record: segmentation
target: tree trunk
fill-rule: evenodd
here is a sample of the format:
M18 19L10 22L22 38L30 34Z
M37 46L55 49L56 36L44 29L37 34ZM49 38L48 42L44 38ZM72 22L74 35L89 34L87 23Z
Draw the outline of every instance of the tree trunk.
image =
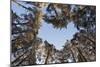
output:
M79 53L78 56L78 62L87 62L87 60L83 55L81 50L77 47L78 53Z

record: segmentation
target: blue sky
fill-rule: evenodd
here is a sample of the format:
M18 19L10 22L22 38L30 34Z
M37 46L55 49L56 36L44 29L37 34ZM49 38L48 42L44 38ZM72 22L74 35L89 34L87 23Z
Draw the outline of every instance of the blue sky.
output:
M64 44L66 41L67 40L68 40L72 39L74 34L78 31L74 26L73 22L69 23L67 27L67 29L60 29L62 30L58 29L52 28L54 27L50 24L48 24L43 21L42 24L41 28L39 30L39 34L37 35L43 39L43 41L46 40L50 43L56 45L54 46L58 49L61 49ZM19 15L23 13L26 13L27 11L21 7L17 7L19 6L17 5L14 3L13 3L11 8L15 11L13 12L17 12L18 16ZM43 10L45 10L44 8ZM45 11L44 12L45 14Z
M43 40L47 40L49 43L54 44L57 49L61 49L64 44L66 41L67 40L68 40L72 39L74 34L78 31L74 26L73 22L69 23L67 27L67 29L60 29L62 30L58 29L52 28L54 27L50 24L46 24L48 23L43 22L41 28L40 28L38 36L42 38Z

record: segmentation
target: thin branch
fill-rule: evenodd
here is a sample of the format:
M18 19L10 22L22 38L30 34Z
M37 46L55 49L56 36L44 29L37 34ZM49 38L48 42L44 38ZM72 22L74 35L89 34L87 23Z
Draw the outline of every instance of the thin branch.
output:
M30 9L19 3L14 0L12 1L17 4L25 9L26 9L30 11L32 11Z

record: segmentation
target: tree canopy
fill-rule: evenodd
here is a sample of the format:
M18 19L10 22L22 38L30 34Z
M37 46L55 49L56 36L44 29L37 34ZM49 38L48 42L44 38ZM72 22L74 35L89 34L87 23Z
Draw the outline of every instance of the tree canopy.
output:
M18 15L16 11L15 11L11 8L11 61L12 66L28 65L32 65L39 64L39 63L37 62L41 62L40 64L46 64L61 63L79 62L86 62L95 61L96 59L96 8L95 6L83 5L66 4L52 3L31 2L23 1L21 1L23 2L13 0L12 2L11 0L11 7L14 6L12 4L14 3L18 5L18 7L20 7L26 10L26 13L25 13ZM54 28L59 29L61 29L66 28L67 31L67 26L71 21L72 21L79 32L78 32L72 36L74 37L69 41L67 39L66 42L64 45L62 50L57 50L53 44L51 44L47 41L42 41L42 38L38 37L37 34L39 33L39 29L41 28L42 21L45 21L45 23L52 24ZM46 12L44 14L43 9L46 8ZM13 54L13 58L12 56Z

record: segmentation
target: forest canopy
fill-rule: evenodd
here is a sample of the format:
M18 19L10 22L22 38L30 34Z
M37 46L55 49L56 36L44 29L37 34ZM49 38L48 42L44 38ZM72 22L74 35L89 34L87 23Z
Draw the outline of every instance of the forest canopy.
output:
M47 64L64 63L87 62L96 61L96 6L86 5L80 5L68 4L52 3L36 2L22 1L18 1L12 0L11 3L11 66L17 66L43 64ZM76 32L71 40L66 40L65 45L64 43L63 49L59 50L55 48L54 44L50 44L47 40L43 41L42 38L41 38L37 36L39 33L39 29L40 29L42 24L45 23L53 25L53 28L57 29L61 29L60 30L64 28L67 30L67 25L72 22L73 22L74 25L76 29L77 27L78 32ZM24 13L23 13L20 11L19 10L20 14L18 14L17 10L12 9L12 8L15 4L20 8L24 10L26 12ZM44 21L46 22L43 22ZM49 36L48 37L49 39Z

